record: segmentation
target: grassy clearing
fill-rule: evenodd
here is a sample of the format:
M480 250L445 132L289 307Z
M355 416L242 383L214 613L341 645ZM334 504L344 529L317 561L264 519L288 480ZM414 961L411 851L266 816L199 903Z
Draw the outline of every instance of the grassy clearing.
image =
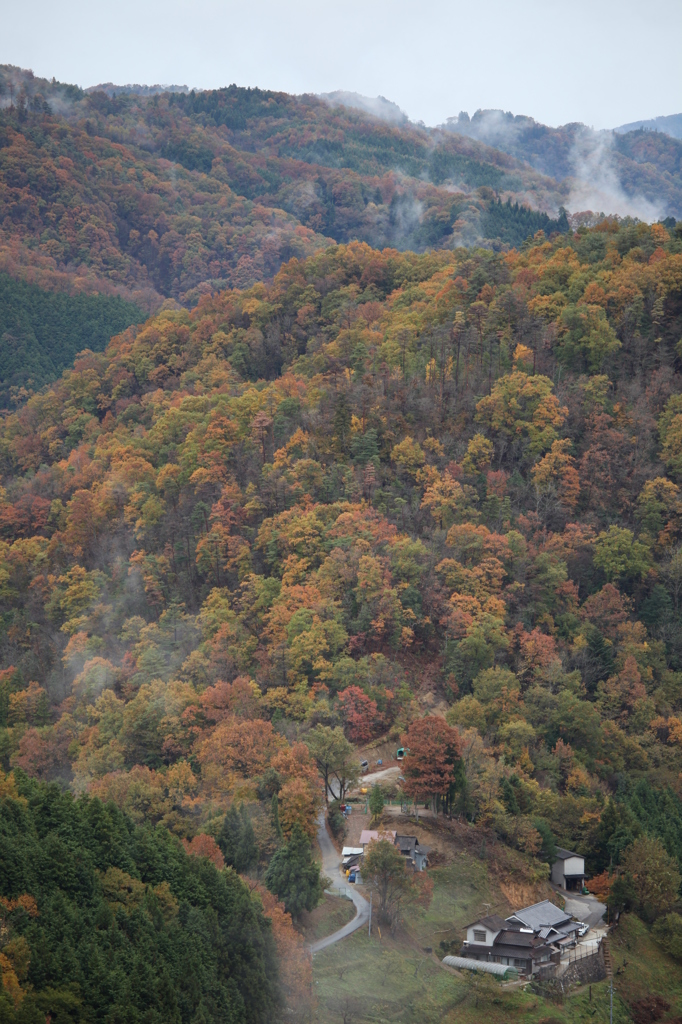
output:
M580 1024L584 1021L608 1021L608 985L604 982L592 986L592 998L587 988L567 998L563 1005L550 1002L520 988L506 988L492 978L447 971L440 967L435 957L417 949L403 935L394 939L389 936L369 938L364 930L314 956L314 983L318 1003L316 1021L320 1024L329 1024L343 1020L341 1009L354 1011L353 1024L376 1022L410 1024L506 1024L512 1020L532 1024ZM623 1004L617 997L614 1001L614 1022L624 1024L630 1019Z
M318 1020L321 1024L343 1018L333 1012L346 998L355 1003L360 1012L355 1019L430 1023L442 1020L443 1011L456 1008L460 997L460 985L452 983L452 977L442 970L433 958L413 949L405 937L393 939L389 936L368 938L365 929L317 954L313 960L315 989L318 1001Z
M355 916L355 908L352 902L346 899L325 894L324 898L320 905L311 912L303 912L296 926L307 942L312 943L331 934L341 928Z

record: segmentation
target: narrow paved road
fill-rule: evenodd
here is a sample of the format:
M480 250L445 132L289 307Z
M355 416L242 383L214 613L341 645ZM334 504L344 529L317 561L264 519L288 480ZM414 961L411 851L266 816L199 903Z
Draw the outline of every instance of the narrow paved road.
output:
M367 923L369 915L369 903L353 885L349 885L340 867L340 858L327 832L325 822L325 812L323 808L318 819L318 841L322 854L322 868L325 875L329 876L332 881L332 886L339 886L346 889L356 908L356 916L342 928L312 945L311 950L313 954L342 939Z
M566 911L571 914L577 919L587 923L593 929L601 925L606 908L594 895L587 896L573 892L567 893L561 890L561 894L565 900Z

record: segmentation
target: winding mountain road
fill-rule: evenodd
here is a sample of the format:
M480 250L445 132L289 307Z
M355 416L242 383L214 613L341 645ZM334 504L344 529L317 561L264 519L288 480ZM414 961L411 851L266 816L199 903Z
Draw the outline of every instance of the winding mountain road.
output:
M323 873L331 879L334 886L344 887L356 908L356 916L342 928L328 936L312 944L311 949L313 954L339 941L354 932L368 922L369 912L369 903L354 886L348 884L345 876L340 867L340 858L327 832L325 821L325 811L323 807L318 818L318 841L322 854L322 865Z

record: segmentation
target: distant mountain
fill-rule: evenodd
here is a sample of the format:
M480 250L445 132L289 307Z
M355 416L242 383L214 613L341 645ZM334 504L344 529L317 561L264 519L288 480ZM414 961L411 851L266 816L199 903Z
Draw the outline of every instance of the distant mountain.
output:
M570 190L566 205L572 212L588 209L633 216L649 221L669 216L682 217L682 143L669 134L639 131L597 131L580 123L573 123L555 128L536 122L533 118L499 110L479 110L471 117L465 112L448 119L442 130L481 141L526 163L543 173L569 185Z
M324 99L234 86L216 90L155 92L159 87L106 85L89 91L41 78L17 68L0 65L0 270L48 288L120 294L148 311L168 300L193 307L203 295L228 287L245 287L272 276L292 255L302 259L334 242L360 241L377 248L420 251L476 245L483 241L497 248L522 244L530 234L567 230L559 215L569 189L510 156L474 139L410 123L396 105L380 97L374 100L339 92Z
M484 244L497 250L520 245L539 231L549 235L606 214L633 215L647 221L682 216L682 142L657 132L597 133L579 123L555 129L499 110L464 114L435 129L412 123L394 102L341 91L319 97L232 86L215 90L187 91L186 86L105 85L87 90L0 65L0 271L47 288L78 292L116 293L146 310L155 310L166 301L192 307L205 295L228 287L246 287L273 276L290 257L304 258L334 243L363 242L377 249L422 251ZM561 208L583 220L568 220Z
M675 138L682 139L682 113L665 116L661 116L651 119L637 121L614 128L615 133L623 134L640 129L662 132Z
M152 86L136 84L117 85L110 82L96 85L85 89L85 93L103 92L111 98L127 94L131 94L141 96L150 96L159 95L165 93L187 93L190 91L188 85L167 85L157 84Z
M398 105L381 96L375 98L367 97L357 93L341 90L335 92L320 94L320 98L326 102L332 107L343 106L353 109L358 109L390 124L402 125L407 123L409 119Z

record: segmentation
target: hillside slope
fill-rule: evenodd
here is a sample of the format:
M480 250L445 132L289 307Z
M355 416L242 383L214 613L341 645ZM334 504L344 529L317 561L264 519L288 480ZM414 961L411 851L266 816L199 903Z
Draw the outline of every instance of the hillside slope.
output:
M481 770L514 774L518 793L497 820L501 833L534 849L533 813L546 819L563 845L583 848L594 871L608 863L607 838L598 831L605 792L613 791L682 858L679 798L680 616L675 567L680 536L678 422L681 242L660 226L618 229L610 224L502 257L489 252L379 253L357 243L286 265L270 285L204 299L193 312L164 312L139 330L130 329L2 423L2 660L8 668L3 757L32 771L77 778L79 787L141 762L154 771L196 749L196 727L184 712L205 686L245 677L257 683L249 713L259 720L344 721L357 687L362 730L401 730L414 714L415 692L431 690L447 703ZM464 806L476 818L488 798L473 773ZM91 705L106 709L115 714L107 726L87 726ZM134 721L149 705L167 710L152 715L141 742ZM35 718L42 687L55 710Z
M193 309L168 308L115 336L104 353L86 352L56 381L0 421L0 765L114 805L138 826L166 829L195 854L267 882L286 902L267 894L281 947L299 953L286 912L314 906L320 879L309 850L323 796L315 744L331 737L355 770L358 747L380 737L410 747L403 785L408 793L462 819L481 872L493 842L541 885L556 843L585 855L589 875L601 874L610 908L638 913L660 945L679 957L682 918L676 913L682 863L682 351L682 228L606 221L594 228L536 237L519 251L457 248L416 254L351 242L287 262L269 282L203 296ZM293 957L288 991L310 997L310 964ZM372 950L373 970L402 977L405 960ZM435 864L432 880L472 907L476 900ZM300 864L303 883L285 890L290 862ZM432 770L433 748L443 740L448 760ZM444 993L443 971L431 960L427 975ZM346 960L331 958L333 995ZM416 1005L423 983L411 979L404 992ZM412 933L431 947L423 917Z

